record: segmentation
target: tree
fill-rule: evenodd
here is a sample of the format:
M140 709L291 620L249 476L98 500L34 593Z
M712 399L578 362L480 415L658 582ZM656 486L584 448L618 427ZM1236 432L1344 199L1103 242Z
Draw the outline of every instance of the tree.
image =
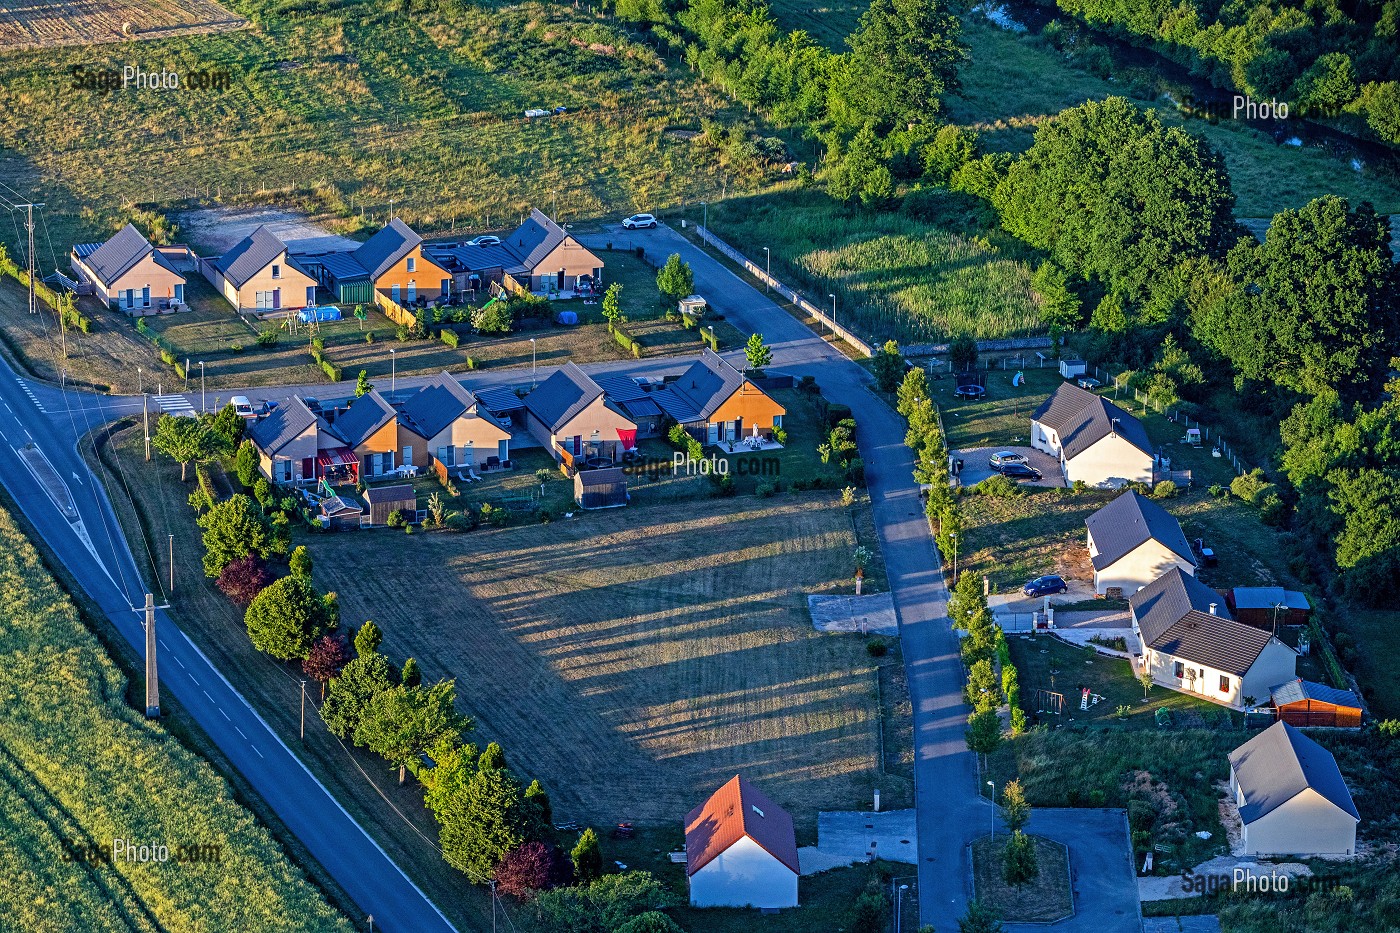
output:
M965 916L958 921L958 933L1004 933L1004 927L1001 923L995 911L974 900L969 902Z
M884 155L883 146L872 125L866 125L859 130L836 161L828 179L828 193L835 199L848 203L861 200L872 206L879 206L875 203L889 197L891 185L888 169L883 165Z
M977 612L987 610L986 597L983 593L982 581L976 576L970 573L964 572L959 576L949 600L948 607L953 629L967 630Z
M307 579L299 576L288 576L273 583L261 591L252 601L245 614L245 624L254 647L281 660L306 658L312 646L330 627L324 600Z
M602 315L610 326L620 323L623 319L620 303L620 294L623 288L621 283L614 282L606 288L601 304Z
M481 755L476 770L463 787L460 807L451 828L444 824L441 839L445 858L451 864L475 878L490 877L507 852L527 841L526 830L531 822L519 782L507 766L500 746L493 742Z
M942 0L874 0L862 16L857 31L847 40L851 48L851 66L847 71L843 95L853 113L882 126L923 123L942 111L942 95L958 89L957 67L967 59L967 48L959 41L961 28L957 14Z
M525 800L534 807L536 817L542 832L547 830L552 824L553 818L551 801L539 780L535 778L525 790Z
M890 905L882 890L873 890L867 889L857 896L853 904L848 928L854 933L884 933L890 918Z
M984 757L996 751L1002 740L1001 724L995 708L974 712L969 718L969 727L965 734L969 749Z
M278 540L262 512L247 495L238 494L215 504L198 518L197 522L203 529L202 540L204 548L203 567L207 576L217 578L229 563L252 555L264 559L279 551L283 545Z
M259 477L260 458L256 445L250 440L245 440L239 445L235 459L235 471L240 484L245 488L251 488Z
M978 357L978 348L976 340L969 333L960 333L949 343L948 354L951 366L957 372L969 372L976 369Z
M476 311L473 315L472 322L474 327L478 332L486 334L501 333L509 333L513 326L513 319L514 315L511 304L502 300L497 300Z
M967 702L977 711L994 710L1000 705L1001 695L998 680L990 659L985 656L970 665L967 684L965 689Z
M442 741L455 742L471 724L471 720L455 711L455 683L448 679L428 687L402 684L375 694L366 705L354 732L354 740L399 767L399 783L404 784L407 766L426 750Z
M883 393L894 393L899 389L905 368L905 361L896 342L888 339L874 354L872 360L872 367L877 386Z
M672 253L657 274L657 286L661 295L673 303L694 293L694 279L693 272L689 264L683 261L678 253Z
M1003 788L1002 811L1003 820L1010 831L1014 833L1024 829L1030 817L1030 807L1018 778L1007 782Z
M1011 834L1006 844L1003 854L1003 878L1008 885L1018 888L1034 880L1038 874L1038 863L1033 839L1018 830Z
M658 911L649 911L633 918L616 929L616 933L685 933L684 929L665 914Z
M356 397L360 397L369 393L374 387L368 378L367 371L363 369L359 371L357 378L355 392Z
M922 368L912 367L905 373L897 391L897 411L908 420L913 428L913 413L917 405L931 398L926 373Z
M313 644L302 664L302 670L309 677L321 685L321 700L325 701L327 684L339 675L352 658L350 647L344 635L336 634L329 634L321 637Z
M247 607L260 592L273 582L274 578L262 560L256 556L251 555L229 562L219 574L216 584L227 597L238 605Z
M374 651L348 662L337 676L329 681L324 702L320 714L332 733L343 739L353 737L364 710L375 695L395 686L397 678L387 659Z
M570 933L622 933L629 921L669 905L671 899L666 890L651 874L641 871L630 871L603 876L587 883L569 887L563 887L540 893L529 906L537 931L566 931Z
M930 142L923 148L922 155L925 177L937 184L946 186L957 172L980 156L978 136L975 132L950 124L939 128Z
M524 900L532 896L535 892L544 890L552 885L554 866L554 854L550 846L540 841L529 841L507 852L493 874L499 890L507 894Z
M377 625L371 620L366 620L354 636L353 642L357 655L362 656L377 653L382 640L382 635Z
M420 668L415 658L409 657L404 662L401 673L401 681L405 686L414 687L421 685L422 677Z
M1400 81L1387 81L1378 83L1368 83L1362 89L1360 103L1367 115L1368 126L1382 139L1390 143L1400 143Z
M247 423L232 404L228 404L219 410L209 421L209 429L217 449L225 454L235 451L242 440Z
M1041 319L1053 329L1061 332L1077 330L1083 325L1082 303L1077 294L1070 288L1069 278L1064 269L1050 259L1040 264L1032 278L1032 287L1041 299Z
M598 833L590 827L583 831L570 854L576 877L583 882L592 881L602 875L603 861Z
M1335 538L1335 559L1349 594L1366 604L1379 605L1385 601L1395 579L1400 579L1400 469L1368 469L1338 470L1328 475L1330 504L1334 515L1340 519L1341 527Z
M302 577L310 581L312 575L313 561L307 546L299 545L292 552L289 559L289 568L292 575Z
M162 414L157 423L157 429L151 440L155 448L181 465L181 481L186 480L188 464L205 460L215 454L216 442L207 424L200 419Z
M1330 389L1347 401L1372 394L1383 379L1400 333L1400 301L1388 227L1367 203L1352 211L1346 200L1330 195L1314 200L1300 210L1286 210L1275 216L1262 244L1244 239L1228 254L1230 285L1193 308L1192 324L1196 337L1226 358L1242 377L1272 383L1305 395L1319 395Z
M1152 673L1150 669L1145 662L1137 676L1138 683L1142 686L1144 693L1144 700L1148 699L1148 694L1154 683Z
M745 350L748 371L759 372L772 363L772 350L764 344L763 334L755 333L748 340Z

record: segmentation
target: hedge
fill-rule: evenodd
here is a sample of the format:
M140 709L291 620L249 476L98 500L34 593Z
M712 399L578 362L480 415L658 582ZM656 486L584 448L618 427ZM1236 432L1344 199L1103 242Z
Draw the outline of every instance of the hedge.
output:
M459 335L453 330L445 328L440 331L440 340L446 345L454 349L459 346Z
M624 332L621 328L614 326L612 332L617 343L625 349L630 351L635 358L640 358L642 354L642 347L640 343L629 335Z

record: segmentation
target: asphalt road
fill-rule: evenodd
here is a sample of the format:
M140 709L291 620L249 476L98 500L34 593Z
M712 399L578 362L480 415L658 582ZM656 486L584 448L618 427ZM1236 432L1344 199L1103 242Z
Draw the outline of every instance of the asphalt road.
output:
M372 914L376 928L388 931L450 931L456 929L315 778L167 615L157 610L158 658L162 695L174 695L320 863L350 895L363 912L358 921ZM115 400L59 390L21 380L0 360L0 479L31 523L119 631L144 657L144 626L134 607L144 605L144 585L101 486L77 452L77 439L117 413L140 412L141 399ZM31 469L17 451L36 444L55 472ZM70 501L78 520L70 522L63 509Z

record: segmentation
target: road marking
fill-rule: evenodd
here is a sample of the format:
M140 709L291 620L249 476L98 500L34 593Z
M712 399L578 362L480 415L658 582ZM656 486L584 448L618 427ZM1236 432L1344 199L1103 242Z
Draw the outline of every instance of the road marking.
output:
M200 685L198 680L191 674L187 672L187 676L189 676L192 681L196 683L197 686Z
M163 411L174 415L195 416L196 412L194 407L184 394L164 394L154 396L154 399Z
M248 740L248 738L239 727L235 727L238 734L246 740Z
M260 758L265 758L255 745L251 745L251 742L250 747L258 754Z
M227 721L231 721L231 720L227 713L219 707L220 712Z
M175 662L184 670L185 666L178 656L175 658Z
M16 377L16 381L22 390L40 412L47 413L45 408L39 401L36 395L26 381ZM6 405L7 409L10 406Z
M80 476L76 472L72 472L73 477L81 486L82 482Z
M207 691L202 691L206 697L211 703L215 702L212 697Z

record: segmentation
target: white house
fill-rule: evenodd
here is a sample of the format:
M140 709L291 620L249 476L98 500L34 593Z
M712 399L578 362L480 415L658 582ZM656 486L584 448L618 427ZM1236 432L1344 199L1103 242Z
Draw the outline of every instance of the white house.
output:
M1286 722L1278 722L1230 753L1231 787L1243 824L1243 854L1257 856L1354 855L1359 814L1333 755Z
M1155 456L1146 430L1136 418L1104 398L1066 381L1032 414L1031 440L1032 446L1058 458L1067 483L1082 481L1092 486L1118 487L1133 481L1153 482Z
M1088 549L1094 570L1096 594L1108 596L1111 589L1119 595L1131 594L1176 567L1193 576L1196 569L1190 545L1176 519L1155 503L1135 492L1126 492L1086 519Z
M737 775L687 815L685 832L690 901L694 907L735 907L776 908L795 907L798 903L799 862L794 827L790 815L741 777Z
M1240 710L1268 699L1273 686L1295 678L1297 652L1266 631L1236 622L1230 616L1220 595L1179 568L1174 568L1129 597L1133 630L1138 642L1137 652L1155 683Z

